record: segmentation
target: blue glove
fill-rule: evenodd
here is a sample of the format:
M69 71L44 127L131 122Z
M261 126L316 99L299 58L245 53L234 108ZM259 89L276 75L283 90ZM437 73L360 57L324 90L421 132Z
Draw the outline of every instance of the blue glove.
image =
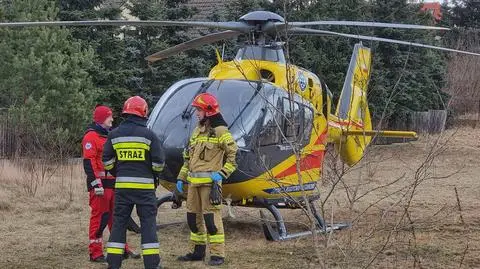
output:
M177 190L179 193L183 193L183 184L184 184L182 180L177 180L176 186Z
M211 179L215 182L217 183L222 181L223 179L223 178L220 173L217 172L213 172L211 175Z

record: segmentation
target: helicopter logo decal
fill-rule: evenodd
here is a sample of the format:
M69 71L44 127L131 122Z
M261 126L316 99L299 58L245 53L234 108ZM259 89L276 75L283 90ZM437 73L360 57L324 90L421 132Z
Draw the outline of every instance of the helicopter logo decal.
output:
M300 87L301 90L304 91L305 91L307 85L307 81L305 75L304 76L303 72L299 71L297 74L298 78L298 83Z

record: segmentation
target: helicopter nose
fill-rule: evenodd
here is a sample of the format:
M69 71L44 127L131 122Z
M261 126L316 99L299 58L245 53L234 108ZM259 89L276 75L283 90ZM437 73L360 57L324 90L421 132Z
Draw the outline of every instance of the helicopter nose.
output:
M185 146L185 142L186 133L184 136L180 133L175 133L175 135L170 135L166 136L163 140L161 139L162 148L164 152L165 162L166 164L165 179L172 182L176 181L176 178L183 164L183 151Z

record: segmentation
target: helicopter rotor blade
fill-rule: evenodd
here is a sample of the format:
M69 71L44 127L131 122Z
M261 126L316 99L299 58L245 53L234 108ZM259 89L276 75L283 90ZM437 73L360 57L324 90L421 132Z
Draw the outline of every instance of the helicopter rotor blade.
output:
M0 23L0 27L23 27L46 26L178 26L195 27L216 28L220 29L247 32L251 30L253 27L243 22L215 22L193 21L162 21L148 20L144 21L132 20L91 20L89 21L53 21L31 22L6 22Z
M288 26L298 27L313 26L322 26L320 25L330 26L334 25L339 26L354 26L367 27L390 28L410 29L427 30L451 30L448 28L444 27L430 26L409 24L389 23L373 22L351 21L313 21L311 22L288 22ZM284 23L277 22L276 25L280 26L286 24Z
M339 36L356 39L362 40L375 41L390 43L406 45L433 49L446 51L458 53L471 55L480 56L480 54L472 52L465 51L442 47L424 44L407 41L398 40L378 37L350 34L321 30L296 27L289 29L289 33L300 35L330 35Z
M241 32L228 30L221 32L209 34L198 38L193 39L177 45L161 51L146 57L146 60L152 63L159 60L164 59L173 55L208 44L223 40L228 39L234 38L242 34Z

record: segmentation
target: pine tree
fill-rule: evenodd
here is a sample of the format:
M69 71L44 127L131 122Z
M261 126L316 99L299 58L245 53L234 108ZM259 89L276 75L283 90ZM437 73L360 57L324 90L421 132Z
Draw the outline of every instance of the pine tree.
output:
M133 67L134 74L129 78L128 85L131 90L136 93L152 99L159 96L170 86L175 82L181 79L192 77L206 76L215 59L215 55L212 49L210 55L205 55L202 49L189 51L185 53L162 60L150 66L143 58L156 52L181 43L198 36L198 32L196 29L181 27L138 27L127 31L125 37L129 53L127 57L129 65ZM179 1L167 0L157 1L153 2L145 0L131 1L129 8L132 15L142 20L182 20L189 19L193 14L193 10L185 6L186 0Z
M404 118L411 111L425 111L431 109L444 109L444 105L447 101L447 96L439 91L444 84L445 62L445 53L433 50L386 43L373 43L372 48L374 60L369 95L374 117L378 120L383 116L393 121ZM377 0L372 3L372 17L387 22L397 22L415 24L427 24L432 22L430 15L420 11L420 5L411 4L404 0ZM379 28L374 30L374 35L389 38L436 45L443 45L435 40L435 32L396 29L390 28Z
M96 102L100 104L106 104L112 106L115 114L120 114L124 102L132 93L127 86L127 82L132 73L131 68L126 60L127 52L125 42L122 37L123 30L119 27L107 26L91 26L87 27L74 27L70 28L73 37L81 41L85 48L92 48L95 52L95 64L89 71L94 84L98 87L100 91ZM71 0L59 0L59 18L62 20L75 20L116 19L121 19L122 6L118 5L108 5L106 0L89 0L85 1Z
M94 51L82 48L81 44L72 38L69 30L56 27L33 27L31 28L0 29L0 57L2 61L0 68L0 93L2 106L7 106L16 117L18 126L24 129L19 135L29 150L36 148L51 149L52 156L59 151L67 151L79 148L74 142L80 138L86 123L91 119L91 111L96 94L96 90L92 84L87 70L91 69L94 62ZM54 1L48 0L13 0L8 2L0 2L1 21L56 20L58 11Z

